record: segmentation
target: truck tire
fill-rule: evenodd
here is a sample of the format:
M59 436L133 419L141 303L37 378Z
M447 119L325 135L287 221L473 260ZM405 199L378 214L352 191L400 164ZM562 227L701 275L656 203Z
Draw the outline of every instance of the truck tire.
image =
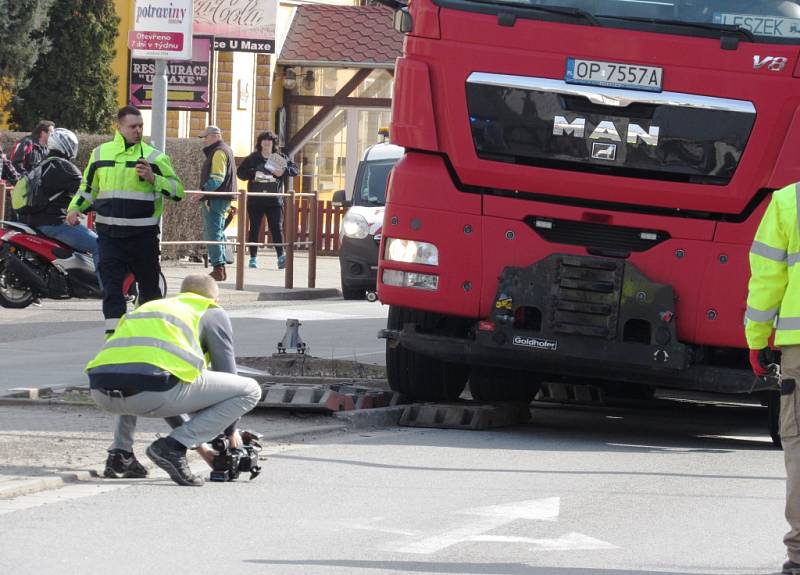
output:
M655 394L655 387L625 382L607 382L603 386L607 396L621 399L642 400L650 400L654 398Z
M469 380L469 386L472 396L476 401L485 402L505 401L530 403L538 392L540 385L540 380L532 373L516 370L480 366L476 366L471 369Z
M422 401L453 401L457 399L465 387L469 371L466 366L446 362L416 353L391 340L387 340L386 355L386 364L387 378L391 389L404 395L411 400ZM389 330L401 330L405 323L413 322L424 328L431 326L436 315L430 313L391 306L389 312L387 324Z

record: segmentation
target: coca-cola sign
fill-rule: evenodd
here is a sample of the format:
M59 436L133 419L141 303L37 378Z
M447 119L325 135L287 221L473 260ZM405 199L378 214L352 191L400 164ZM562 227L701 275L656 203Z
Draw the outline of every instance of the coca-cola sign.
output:
M194 0L194 33L214 35L216 49L230 49L233 45L242 51L272 51L263 47L271 48L274 44L277 9L277 0Z

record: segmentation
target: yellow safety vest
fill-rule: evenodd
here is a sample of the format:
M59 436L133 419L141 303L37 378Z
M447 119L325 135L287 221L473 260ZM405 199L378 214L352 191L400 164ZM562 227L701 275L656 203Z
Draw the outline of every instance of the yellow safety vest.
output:
M174 297L150 301L123 316L118 324L114 333L106 342L96 357L87 364L86 370L102 366L137 363L149 364L169 372L184 383L192 383L208 365L199 337L199 324L204 313L210 307L218 307L213 300L191 293L182 293Z
M165 153L143 142L126 148L124 137L118 131L114 139L99 146L93 150L80 187L69 205L69 210L86 211L92 204L96 213L95 222L100 233L107 226L142 228L149 226L157 226L163 210L163 197L179 201L184 195L184 189L172 166L170 159ZM150 165L155 175L154 184L139 179L135 167L140 158L144 158Z
M779 346L800 344L800 264L800 218L799 197L795 183L775 192L757 230L750 252L751 274L745 319L745 333L749 349L761 349L767 347L769 337L775 327L775 344Z

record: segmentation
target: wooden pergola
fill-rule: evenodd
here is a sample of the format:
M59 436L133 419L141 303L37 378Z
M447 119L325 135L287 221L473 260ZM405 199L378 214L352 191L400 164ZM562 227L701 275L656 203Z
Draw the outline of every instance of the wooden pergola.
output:
M361 67L345 85L332 96L316 96L298 95L290 93L284 88L284 99L288 117L295 106L305 105L322 107L317 113L297 131L289 136L283 150L291 157L334 115L339 108L350 107L367 109L372 108L391 108L391 98L352 97L351 95L362 82L376 69L384 69L393 76L394 70L381 67ZM287 117L287 126L291 124Z

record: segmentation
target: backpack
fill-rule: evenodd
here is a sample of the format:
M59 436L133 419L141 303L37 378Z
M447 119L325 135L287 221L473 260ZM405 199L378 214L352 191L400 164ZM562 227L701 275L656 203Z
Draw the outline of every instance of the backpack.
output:
M45 209L52 201L64 192L61 192L49 197L42 192L41 188L41 184L44 173L50 168L55 166L49 161L53 158L47 158L34 168L25 174L15 185L11 192L11 202L12 208L18 215L25 215L37 213Z

